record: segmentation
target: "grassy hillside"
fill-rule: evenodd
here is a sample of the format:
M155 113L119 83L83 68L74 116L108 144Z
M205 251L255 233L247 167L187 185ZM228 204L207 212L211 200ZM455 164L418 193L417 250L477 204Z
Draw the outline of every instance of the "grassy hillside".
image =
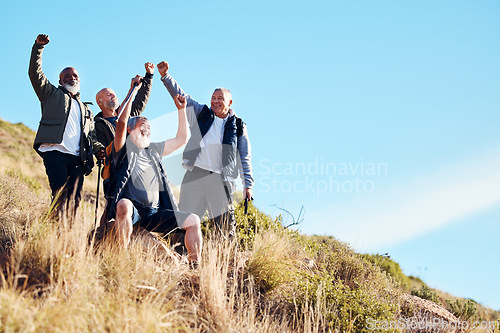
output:
M251 206L246 216L240 206L236 211L239 244L230 244L210 237L210 230L206 233L201 266L191 270L185 258L175 254L163 242L137 232L129 250L119 249L111 240L98 247L89 245L87 236L93 228L96 181L95 171L85 182L85 198L74 221L51 220L46 217L50 193L41 159L31 148L34 133L22 124L12 124L0 121L0 332L368 332L379 331L370 327L374 321L390 323L417 318L422 315L420 309L405 302L405 295L414 294L447 307L463 320L497 320L500 314L465 300L459 300L430 289L420 280L404 275L398 264L384 256L356 254L348 245L330 237L306 237L282 227L279 218L273 219ZM419 331L393 327L383 331Z

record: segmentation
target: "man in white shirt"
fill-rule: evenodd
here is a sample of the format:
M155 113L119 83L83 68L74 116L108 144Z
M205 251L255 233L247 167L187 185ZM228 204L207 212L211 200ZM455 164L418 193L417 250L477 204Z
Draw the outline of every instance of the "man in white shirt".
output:
M42 71L42 53L44 48L50 41L48 35L40 34L33 45L28 72L32 85L41 103L42 115L34 143L34 148L43 159L57 212L66 212L74 216L80 202L84 176L89 174L93 166L92 148L93 116L90 110L79 98L80 80L77 72L73 67L68 67L62 70L59 77L59 87L52 85Z
M224 88L216 88L212 95L210 106L198 102L183 91L175 80L168 72L169 67L167 62L163 61L157 65L163 83L173 98L177 95L185 96L187 103L187 117L190 127L191 135L183 154L183 165L187 170L182 182L179 206L182 211L192 212L202 218L207 210L210 221L214 221L214 229L222 235L233 238L236 232L236 223L234 215L233 195L235 187L235 180L240 173L243 183L243 194L245 198L252 200L252 189L254 182L252 174L250 140L244 123L231 108L232 98L230 91Z

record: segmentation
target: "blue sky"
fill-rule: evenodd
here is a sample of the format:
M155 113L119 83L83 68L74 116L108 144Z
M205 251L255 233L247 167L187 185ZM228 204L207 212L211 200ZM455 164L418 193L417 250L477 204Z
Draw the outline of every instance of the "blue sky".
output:
M170 61L171 73L186 91L199 101L208 103L213 89L222 85L233 92L234 109L247 123L252 144L256 206L274 216L281 212L272 205L283 207L297 216L303 205L306 217L300 228L302 233L331 235L351 244L359 252L388 253L403 266L405 273L419 276L431 286L464 297L469 297L495 309L500 309L500 291L497 287L500 270L498 264L500 221L500 83L500 4L495 1L359 1L288 1L188 2L155 1L137 2L121 1L41 4L33 1L3 3L0 23L3 33L1 59L4 80L0 82L2 107L0 117L13 122L22 122L35 130L39 119L39 104L26 76L30 50L37 33L49 33L51 40L44 53L44 71L54 84L62 67L74 66L80 74L83 99L95 102L95 93L103 87L111 87L123 100L133 75L144 74L144 62ZM151 98L145 113L153 122L153 131L160 141L175 135L175 107L156 74ZM176 156L166 162L174 183L181 173Z

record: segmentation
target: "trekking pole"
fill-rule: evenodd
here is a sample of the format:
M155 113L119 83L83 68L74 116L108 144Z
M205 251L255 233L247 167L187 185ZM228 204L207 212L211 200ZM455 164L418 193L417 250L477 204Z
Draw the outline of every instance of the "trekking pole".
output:
M248 215L248 201L249 203L248 197L245 197L244 204L244 214L247 215Z
M127 103L131 96L133 92L133 88L129 93L126 98L122 103L120 107L121 109L117 117L118 120L124 109L124 107ZM135 81L133 85L135 89L135 87L138 86L138 83L136 82ZM141 83L143 80L144 79L141 79Z
M101 174L102 160L98 160L98 174L97 191L96 198L95 217L95 223L94 227L98 226L97 225L97 217L99 202L100 183L101 178Z

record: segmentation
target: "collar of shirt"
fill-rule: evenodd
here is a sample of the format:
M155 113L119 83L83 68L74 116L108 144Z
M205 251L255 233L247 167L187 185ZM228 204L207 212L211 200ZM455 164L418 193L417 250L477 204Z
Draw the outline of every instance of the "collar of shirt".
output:
M225 124L229 117L235 114L233 110L231 109L229 109L228 113L225 118L221 118L216 116L215 117L220 119L222 120L222 124Z
M119 118L116 116L111 117L103 118L105 119L112 123L112 124L116 126L116 120Z

